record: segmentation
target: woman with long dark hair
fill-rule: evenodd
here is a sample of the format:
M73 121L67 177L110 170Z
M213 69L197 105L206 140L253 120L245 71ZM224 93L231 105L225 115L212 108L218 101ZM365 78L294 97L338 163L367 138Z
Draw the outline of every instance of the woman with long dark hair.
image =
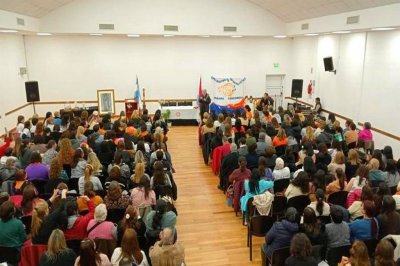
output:
M139 209L130 205L126 208L125 214L123 218L120 222L117 227L117 245L120 246L121 244L122 238L124 233L126 229L133 229L136 231L138 240L139 241L139 245L142 250L146 250L146 240L145 238L146 226L140 215Z
M315 193L316 201L311 202L310 205L306 206L312 208L315 212L316 216L329 216L330 214L330 205L326 202L325 198L325 194L323 190L319 188L318 188Z
M82 149L81 148L77 148L79 149L76 149L74 154L73 161L71 165L71 178L79 178L84 175L85 168L87 163L85 159L84 158L84 153Z
M261 179L261 177L259 169L253 169L252 173L250 177L250 180L245 180L244 183L245 195L241 197L240 201L241 203L241 209L244 214L246 212L247 202L248 200L256 195L263 193L267 190L273 188L273 181L267 181L263 179Z
M109 260L106 254L98 253L96 250L96 245L93 239L85 239L81 241L79 255L75 261L75 266L110 266L112 265Z
M134 188L131 192L131 197L132 205L136 207L144 207L151 206L156 204L156 197L155 192L151 189L149 177L146 175L142 175L141 179L140 177L140 182L138 187Z
M312 255L312 246L310 241L307 236L303 233L297 233L292 239L290 245L290 252L291 256L285 260L285 266L298 265L316 266L319 264L316 260Z
M29 184L24 188L22 193L21 210L23 216L28 216L32 215L32 212L36 205L41 202L44 202L44 200L39 198L39 196L38 192L33 184Z
M309 177L307 173L301 170L298 174L292 181L289 185L285 192L285 196L288 200L293 197L303 195L308 195L309 191Z
M130 203L130 199L129 195L125 194L122 193L122 190L120 184L116 181L112 181L109 186L107 193L107 194L104 199L104 202L107 207L107 209L117 209L121 208L125 209Z
M149 264L146 257L145 253L140 249L137 237L137 232L133 229L129 228L125 230L122 239L121 246L115 249L111 258L111 262L113 266L129 266L133 265L144 266L148 266Z
M325 246L327 242L327 236L325 232L325 226L318 221L316 214L312 208L308 207L307 206L304 210L303 215L303 223L299 226L299 231L305 233L308 237L310 240L312 245L323 245Z
M385 195L383 198L382 204L381 213L378 217L379 224L380 226L379 235L379 239L381 239L390 234L393 235L399 235L400 233L400 215L396 210L396 203L392 196L390 195Z

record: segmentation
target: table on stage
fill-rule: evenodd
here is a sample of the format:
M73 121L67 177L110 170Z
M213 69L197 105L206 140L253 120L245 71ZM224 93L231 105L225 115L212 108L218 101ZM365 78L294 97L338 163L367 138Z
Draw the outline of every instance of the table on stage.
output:
M163 106L161 110L163 114L166 110L170 110L171 112L169 120L171 121L173 125L186 125L188 124L193 125L197 125L199 118L199 109L192 106Z

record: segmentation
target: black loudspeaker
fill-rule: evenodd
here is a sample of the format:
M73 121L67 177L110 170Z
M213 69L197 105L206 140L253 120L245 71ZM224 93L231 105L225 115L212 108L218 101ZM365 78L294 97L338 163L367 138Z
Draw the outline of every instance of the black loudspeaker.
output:
M38 82L36 81L28 81L24 83L26 84L25 85L27 102L36 102L40 101L39 89Z
M301 79L293 79L292 82L292 86L291 97L296 98L302 98L303 80Z
M325 57L327 58L323 58L325 71L330 71L328 72L334 71L333 61L332 57Z

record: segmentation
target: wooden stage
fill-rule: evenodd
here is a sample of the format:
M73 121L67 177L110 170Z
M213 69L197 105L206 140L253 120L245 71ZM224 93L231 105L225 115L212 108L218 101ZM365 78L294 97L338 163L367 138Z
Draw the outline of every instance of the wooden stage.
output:
M211 166L206 166L203 160L200 146L198 144L198 128L191 126L176 126L171 128L169 132L168 149L172 156L173 164L176 170L174 177L178 187L178 198L176 205L178 211L177 224L178 240L185 246L186 262L188 266L201 265L261 265L260 250L260 245L264 242L264 238L253 237L253 262L249 261L249 249L246 244L247 238L247 228L242 225L241 215L236 218L233 209L226 206L225 196L217 187L219 180L211 171Z

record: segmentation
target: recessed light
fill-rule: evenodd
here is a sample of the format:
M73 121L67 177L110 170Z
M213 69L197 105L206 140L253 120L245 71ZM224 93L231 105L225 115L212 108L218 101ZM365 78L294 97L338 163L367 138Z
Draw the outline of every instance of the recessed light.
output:
M331 33L335 34L346 34L352 32L350 31L335 31Z
M304 36L317 36L320 34L314 33L307 33L309 34L304 34Z
M15 30L11 30L5 29L4 30L0 30L1 33L16 33L19 31Z
M380 27L376 28L372 28L371 30L374 31L382 31L393 30L396 28L390 27Z
M234 35L230 37L234 38L242 38L244 36L238 35Z
M272 37L276 38L285 38L288 36L284 35L277 35Z
M140 35L138 34L128 34L127 37L140 37Z
M205 38L207 38L211 36L209 35L200 35L200 37Z
M166 34L162 36L166 37L174 37L176 35Z
M37 33L38 36L49 36L53 34L50 33Z
M104 34L96 33L91 33L90 36L101 36Z

